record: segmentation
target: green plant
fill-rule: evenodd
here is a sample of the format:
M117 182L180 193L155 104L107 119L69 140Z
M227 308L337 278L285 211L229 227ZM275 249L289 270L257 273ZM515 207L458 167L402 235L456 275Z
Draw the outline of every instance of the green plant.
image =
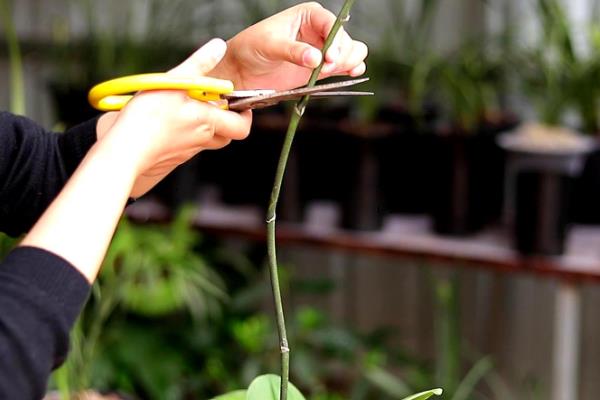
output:
M267 272L262 264L263 250L245 253L203 239L190 252L202 254L204 261L218 273L229 297L217 311L200 316L192 314L186 307L150 314L129 308L121 302L112 282L105 280L113 275L111 271L103 276L74 333L69 365L54 376L66 394L77 392L76 387L122 392L141 398L179 399L205 399L249 385L260 372L273 373L278 370L278 353L272 349L272 343L277 340L276 324L264 308L264 299L270 292ZM411 376L425 376L424 364L391 345L392 332L383 330L362 334L331 321L326 313L311 307L294 308L289 321L289 339L294 345L294 357L289 361L292 379L302 391L314 400L379 400L398 399L429 385L432 379L414 379L401 397L390 396L367 378L376 373L370 366L383 365L390 369L409 371ZM172 236L172 225L140 226L124 221L119 230L105 266L118 271L144 251L136 243L155 243L144 233L148 230L164 230L161 240L156 243L159 247ZM286 293L292 286L297 294L314 293L317 286L323 296L336 287L318 278L298 280L291 269L281 266L282 290ZM93 346L91 333L94 322L101 328ZM85 374L88 383L73 381ZM130 261L122 259L122 254L128 254ZM123 279L132 279L130 274L123 274Z
M367 375L370 382L392 398L401 399L411 388L436 385L443 386L446 396L453 400L462 400L482 398L488 398L485 391L491 393L492 397L500 399L508 398L515 399L520 398L507 388L502 379L494 373L492 360L489 356L479 357L474 362L464 356L464 347L461 342L458 297L459 284L455 273L449 276L432 279L433 294L436 306L434 315L435 321L436 340L435 359L432 367L416 368L414 364L405 366L404 380L388 372L386 366L386 360L376 360L371 364ZM469 368L464 369L467 363Z
M435 72L437 77L436 81L440 90L440 102L443 106L450 122L461 132L474 133L482 122L493 120L495 114L501 110L501 93L504 81L504 64L499 57L492 57L488 42L484 40L477 40L464 45L438 65Z
M369 58L370 89L379 95L357 99L362 106L363 118L369 120L375 118L377 110L383 106L385 102L400 96L400 100L411 114L418 119L422 119L426 100L431 95L434 71L439 62L440 58L433 49L432 36L434 20L439 10L440 0L428 0L415 3L413 7L409 9L404 1L388 0L385 6L385 15L368 16L364 18L368 26L364 28L366 35L374 29L372 20L386 18L377 25L383 27L376 33L381 42L371 50ZM363 5L362 13L369 13L368 8L374 8L366 1Z
M150 225L137 226L126 220L122 220L106 257L98 283L94 286L92 300L87 305L77 324L73 334L72 352L66 364L56 374L57 386L66 397L95 385L95 370L103 361L100 355L111 341L111 326L121 326L114 314L125 313L142 318L162 318L185 311L198 320L219 312L221 303L227 299L222 280L195 250L200 243L200 237L191 225L192 210L184 207L167 227ZM148 349L160 345L148 338L140 339L135 327L125 327L128 335L137 339L137 343L146 343ZM170 357L177 359L177 355L170 353ZM127 357L128 352L118 356Z
M10 70L10 111L16 114L25 115L26 111L25 100L25 91L23 73L23 67L21 53L15 27L12 19L11 4L10 0L0 0L0 15L4 29L8 50Z
M294 344L294 356L290 360L291 378L308 398L325 400L344 399L364 400L371 399L398 399L402 397L392 397L369 381L374 370L370 368L385 359L390 368L411 369L421 369L420 363L389 344L393 336L381 331L362 334L342 325L332 323L327 314L313 307L300 307L294 309L288 322L289 341ZM206 362L199 374L210 380L205 387L228 387L232 389L248 386L259 371L273 372L278 369L277 353L271 349L271 344L277 337L275 324L266 312L261 309L261 299L269 292L267 277L258 271L248 276L249 282L241 285L239 290L233 291L230 306L225 308L222 318L211 322L212 330L196 334L203 337L201 350L197 350ZM310 286L323 283L315 281L299 281L285 267L282 271L284 295L290 286L301 292ZM403 397L424 386L416 383L402 392Z
M526 50L519 64L526 92L533 102L541 122L551 125L561 125L566 112L570 109L575 109L581 120L581 128L588 133L597 132L600 128L600 118L598 111L599 88L596 77L600 74L600 24L593 20L587 28L587 54L578 52L574 44L573 27L563 6L556 0L536 0L537 14L542 33L540 42L532 49Z
M203 29L210 30L212 25L209 18L210 12L204 9L216 1L207 2L201 6L194 0L174 0L167 2L159 0L150 0L142 3L129 1L121 4L116 8L108 3L89 0L71 0L66 5L64 15L75 14L81 15L86 21L84 34L76 33L70 25L67 18L57 18L54 22L53 39L53 51L56 70L53 84L59 87L88 89L92 84L117 76L143 72L163 70L181 61L184 57L197 44L190 40L193 36L205 36Z
M18 242L18 240L10 237L2 233L0 233L0 259L4 258L8 253Z

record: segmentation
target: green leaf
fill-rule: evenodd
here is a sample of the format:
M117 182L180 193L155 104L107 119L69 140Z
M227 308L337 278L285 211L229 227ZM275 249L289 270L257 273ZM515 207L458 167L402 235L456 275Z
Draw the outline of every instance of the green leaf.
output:
M279 376L272 374L268 374L257 377L249 386L245 400L279 400L281 378ZM305 400L305 398L297 388L290 382L288 385L288 393L287 400Z
M237 390L232 392L218 396L212 399L213 400L246 400L247 392L246 390Z
M408 397L402 400L424 400L428 399L434 395L439 396L443 393L443 390L438 388L439 389L435 389L419 393Z
M390 396L397 399L401 398L412 392L407 384L399 378L393 375L382 368L375 366L371 366L365 373L365 377L370 383Z
M491 359L488 357L484 357L475 364L467 374L457 388L451 400L465 400L470 398L476 386L484 377L487 374L492 370L493 366Z

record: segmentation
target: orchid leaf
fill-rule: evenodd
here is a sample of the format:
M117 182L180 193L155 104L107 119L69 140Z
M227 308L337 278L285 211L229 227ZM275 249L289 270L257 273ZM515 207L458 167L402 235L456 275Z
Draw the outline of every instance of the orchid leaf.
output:
M443 390L438 388L439 389L435 389L415 394L404 399L402 400L424 400L428 399L433 396L440 396L443 392Z
M281 378L279 376L272 374L268 374L257 377L249 386L245 400L279 400ZM297 388L293 384L289 383L287 397L288 400L305 400L305 398Z
M247 392L246 390L237 390L232 392L218 396L212 399L213 400L246 400Z

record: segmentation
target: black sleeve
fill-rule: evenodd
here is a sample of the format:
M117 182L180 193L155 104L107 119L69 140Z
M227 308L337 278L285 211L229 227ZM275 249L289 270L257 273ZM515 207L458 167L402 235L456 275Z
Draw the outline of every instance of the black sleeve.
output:
M77 126L61 134L49 132L27 118L16 116L6 112L0 112L0 230L12 236L17 236L27 231L39 217L59 192L87 152L96 140L96 130L97 118Z
M37 400L42 398L46 390L47 380L52 369L64 361L68 350L70 329L74 323L89 293L90 286L83 276L65 260L49 252L34 247L19 247L12 251L0 265L0 399L29 400Z

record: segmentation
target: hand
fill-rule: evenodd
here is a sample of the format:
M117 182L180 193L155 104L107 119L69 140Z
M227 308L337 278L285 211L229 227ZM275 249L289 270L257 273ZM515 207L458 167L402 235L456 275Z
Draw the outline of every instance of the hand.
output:
M142 195L178 166L191 158L201 150L222 148L232 140L245 138L249 134L252 112L237 113L223 110L212 105L191 99L182 91L154 91L137 94L121 112L105 114L99 121L97 128L98 140L117 140L119 146L127 146L132 157L138 157L138 176L131 195L135 198ZM206 44L180 65L168 72L169 74L187 76L202 76L211 71L222 58L227 48L226 43L218 38Z
M294 88L306 84L313 69L319 65L322 60L321 50L328 35L335 22L336 16L316 2L310 2L295 6L262 21L241 32L228 42L228 50L223 60L210 75L234 81L236 89L254 89L265 88L281 90ZM359 76L365 73L366 67L364 61L368 53L366 44L352 39L343 28L337 34L334 42L325 56L325 62L321 78L337 75Z

